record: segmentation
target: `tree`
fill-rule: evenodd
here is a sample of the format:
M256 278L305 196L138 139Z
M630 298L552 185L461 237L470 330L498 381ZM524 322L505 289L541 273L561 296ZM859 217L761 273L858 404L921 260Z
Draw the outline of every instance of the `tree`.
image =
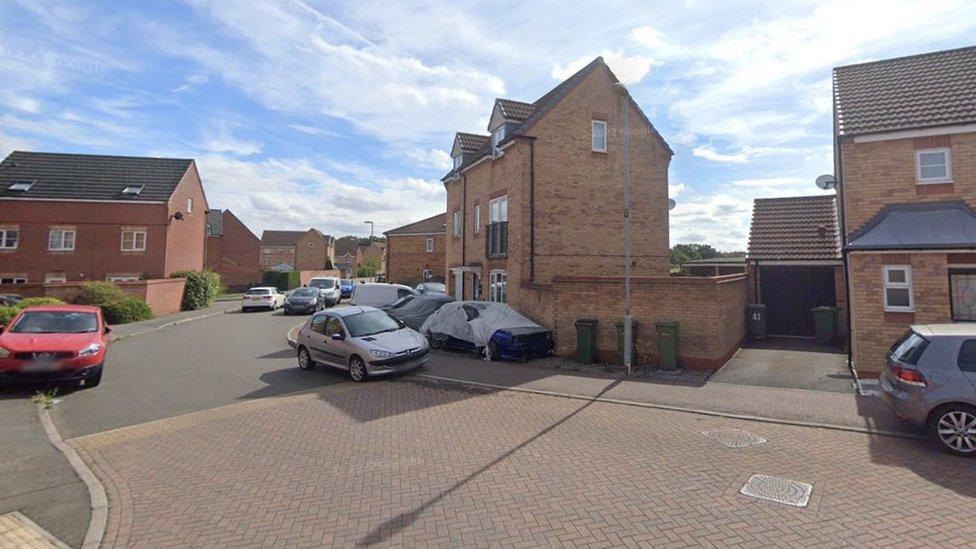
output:
M365 262L359 268L356 276L364 278L376 276L380 269L380 261L376 258L367 258Z
M685 261L703 259L710 259L720 257L744 257L746 254L740 251L726 252L721 252L707 244L696 244L677 244L671 249L670 260L671 265L680 267Z

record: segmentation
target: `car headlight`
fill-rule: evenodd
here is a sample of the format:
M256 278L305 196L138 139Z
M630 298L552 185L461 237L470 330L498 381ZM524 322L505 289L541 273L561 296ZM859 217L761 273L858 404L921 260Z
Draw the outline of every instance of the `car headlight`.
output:
M10 352L6 349L4 347L0 347L0 358L7 358L10 356Z
M78 356L83 357L88 356L92 356L98 353L101 349L102 345L98 343L93 343L83 349L79 351Z
M394 353L388 351L382 350L372 350L371 353L374 356L380 358L389 358L394 356Z

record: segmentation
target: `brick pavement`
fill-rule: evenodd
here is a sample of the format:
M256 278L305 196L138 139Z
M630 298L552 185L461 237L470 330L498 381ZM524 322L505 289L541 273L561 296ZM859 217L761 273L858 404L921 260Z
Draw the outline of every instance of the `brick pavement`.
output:
M257 400L70 440L106 485L111 503L106 546L267 546L434 545L438 546L541 545L607 546L772 545L786 546L895 545L963 545L976 540L976 471L971 462L941 454L925 442L811 428L768 424L504 391L492 392L414 378L346 385L296 395ZM737 491L753 472L813 483L812 500L807 508L794 508L744 497ZM768 439L768 443L731 450L703 436L699 432L737 427Z

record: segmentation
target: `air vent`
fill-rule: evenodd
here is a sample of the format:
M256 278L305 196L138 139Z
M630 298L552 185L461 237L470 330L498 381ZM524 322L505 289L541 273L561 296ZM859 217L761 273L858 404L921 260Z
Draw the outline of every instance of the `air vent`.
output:
M34 181L13 181L7 188L7 190L11 191L26 192L30 190L34 183Z
M138 196L144 188L144 185L131 185L123 188L122 194L126 196Z

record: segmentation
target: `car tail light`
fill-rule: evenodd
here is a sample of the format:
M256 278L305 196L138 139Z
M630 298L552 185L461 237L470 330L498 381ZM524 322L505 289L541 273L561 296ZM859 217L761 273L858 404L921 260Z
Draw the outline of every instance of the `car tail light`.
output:
M894 366L892 369L892 374L902 383L913 386L924 387L927 385L926 380L923 374L917 370L898 366Z

